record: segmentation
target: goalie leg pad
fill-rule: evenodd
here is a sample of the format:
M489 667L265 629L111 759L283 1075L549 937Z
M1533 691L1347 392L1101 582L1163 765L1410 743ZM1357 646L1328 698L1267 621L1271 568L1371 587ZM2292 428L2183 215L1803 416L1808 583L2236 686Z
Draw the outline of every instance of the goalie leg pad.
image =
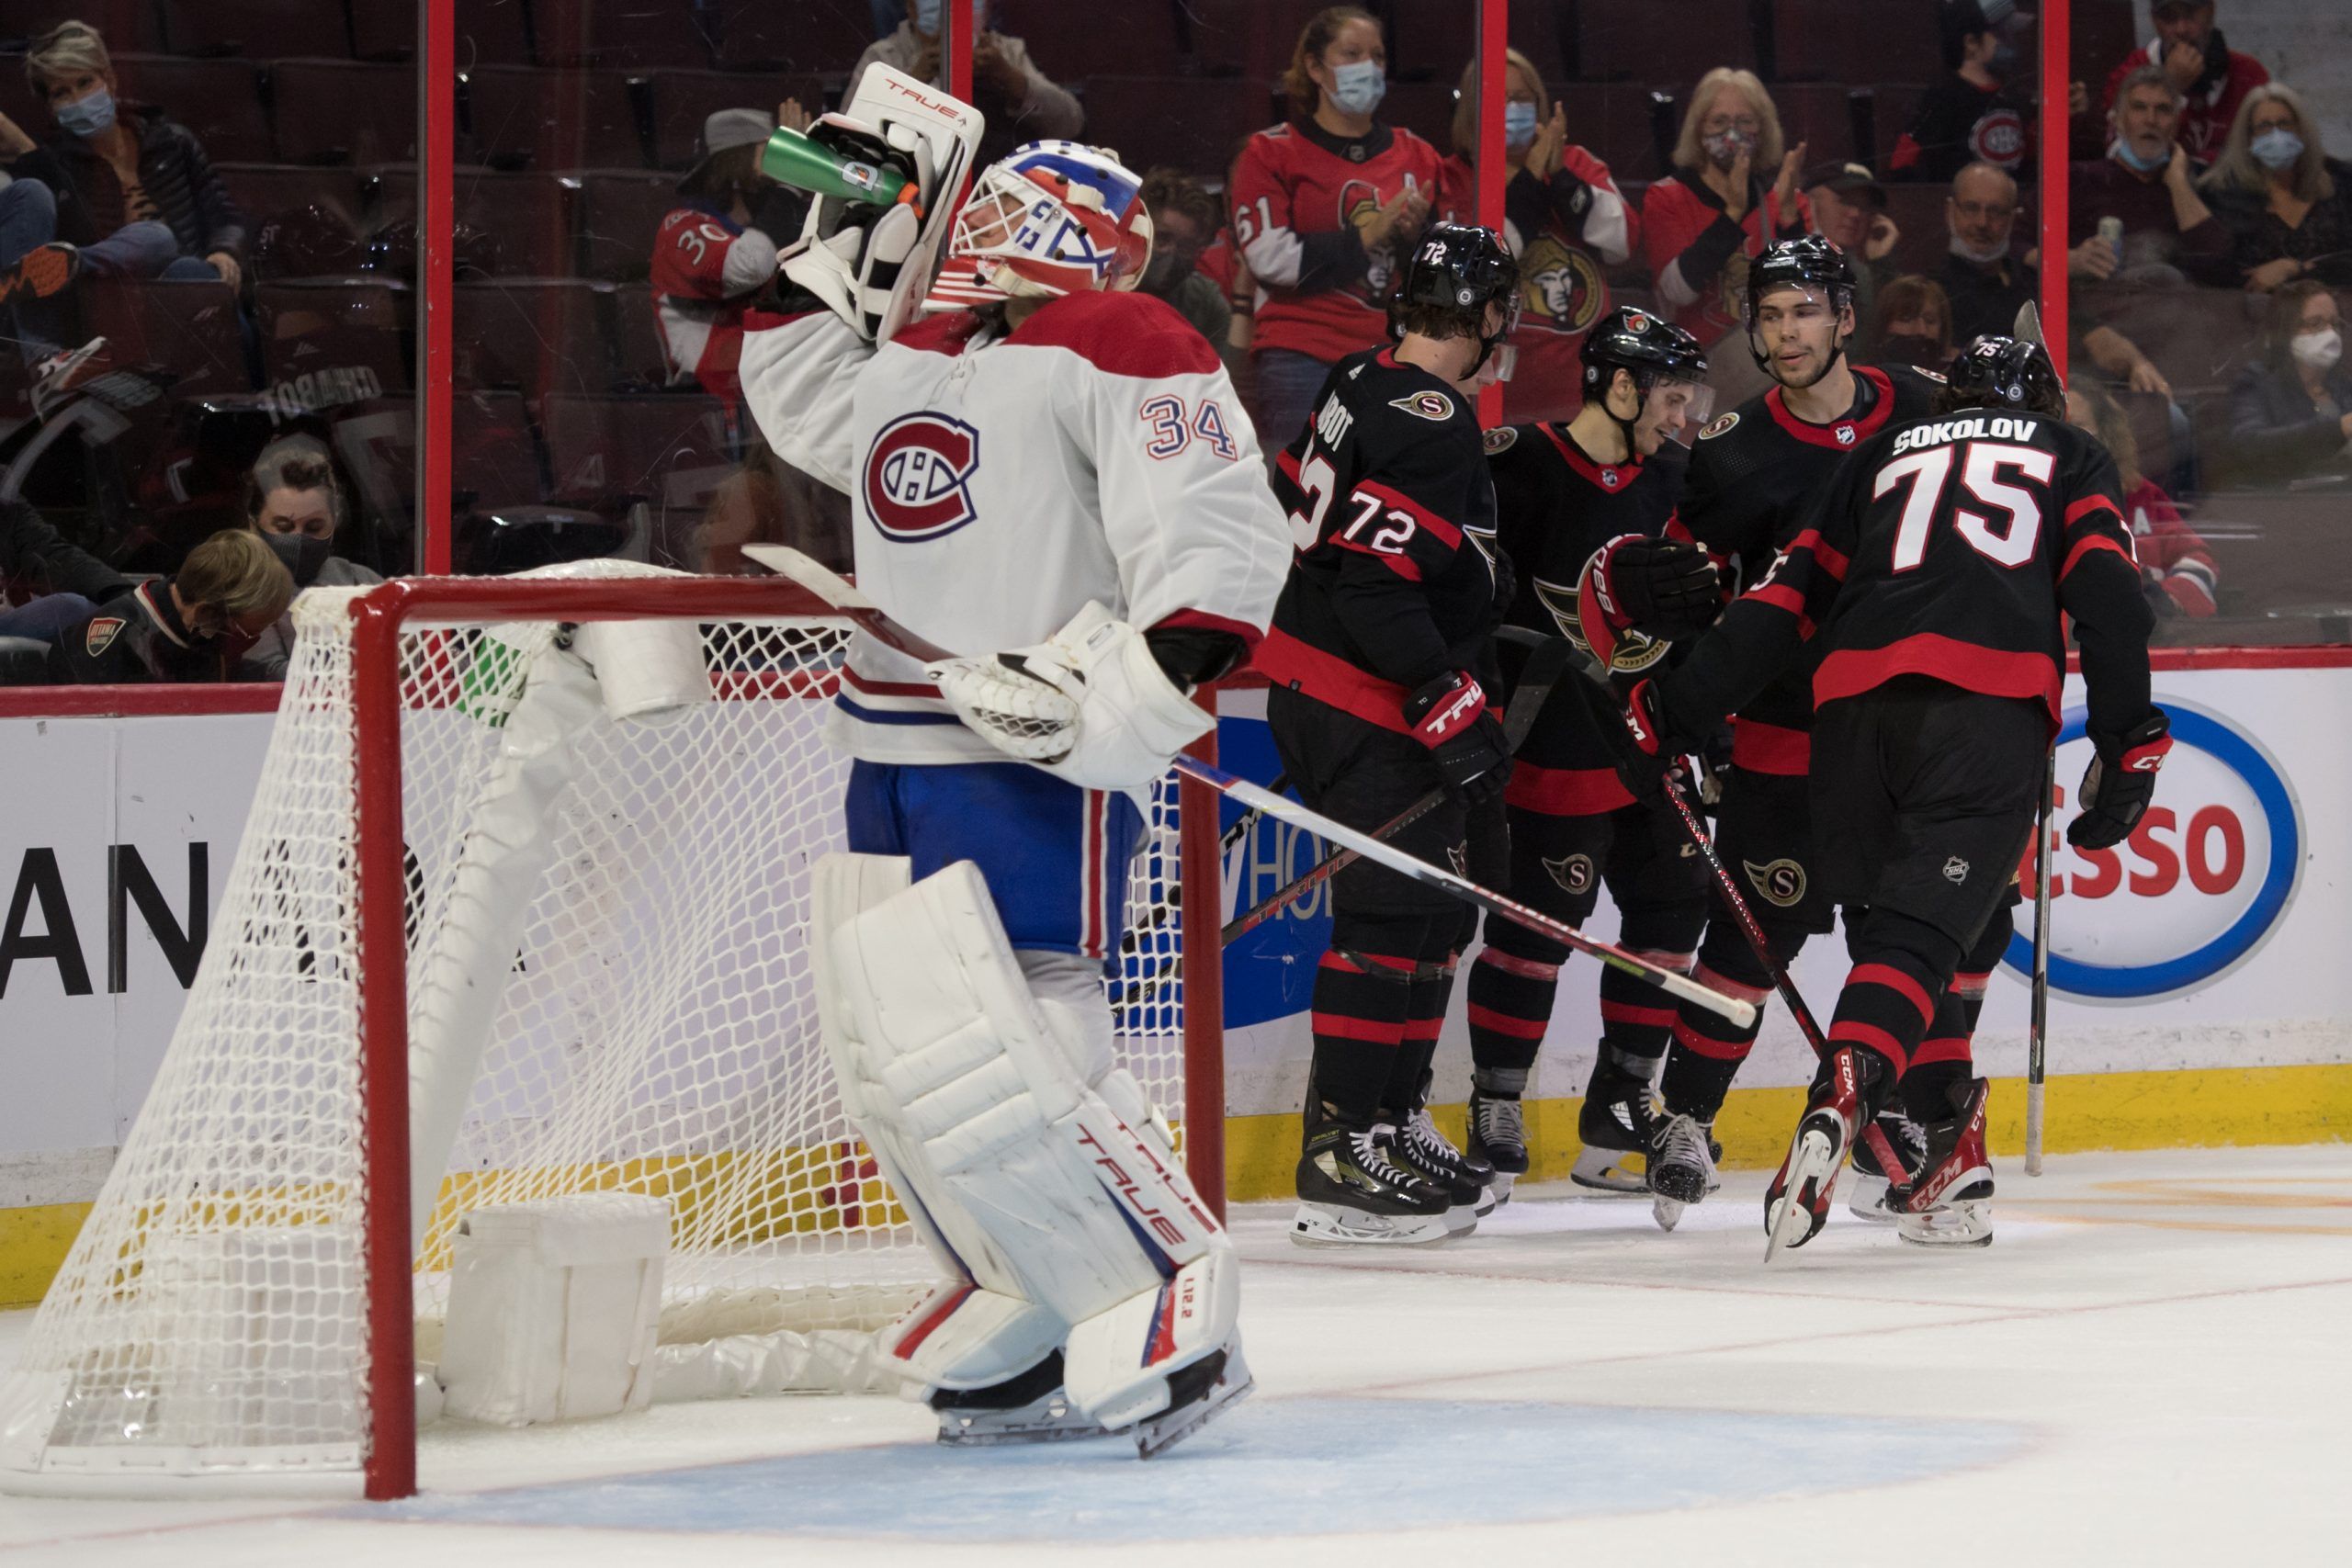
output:
M859 1125L877 1149L888 1148L903 1184L978 1283L1078 1325L1121 1309L1148 1322L1172 1281L1167 1331L1148 1359L1140 1327L1118 1357L1136 1371L1110 1371L1110 1352L1088 1349L1087 1382L1071 1398L1086 1415L1130 1425L1170 1405L1169 1380L1231 1344L1238 1302L1229 1243L1152 1131L1137 1131L1097 1086L1136 1107L1141 1093L1087 1047L1068 1008L1035 998L1006 942L976 866L961 862L872 907L827 935L827 953L845 1102L860 1107ZM1185 1274L1213 1254L1224 1260Z

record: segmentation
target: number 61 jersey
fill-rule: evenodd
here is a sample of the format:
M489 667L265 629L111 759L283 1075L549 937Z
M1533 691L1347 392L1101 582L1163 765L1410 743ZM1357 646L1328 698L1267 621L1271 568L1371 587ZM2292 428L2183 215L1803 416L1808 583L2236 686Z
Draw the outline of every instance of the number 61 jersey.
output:
M1770 672L1799 639L1816 637L1823 649L1813 681L1815 706L1860 694L1904 675L1925 675L1975 693L2039 701L2056 723L2064 669L2064 618L2074 618L2093 706L2112 706L2117 734L2144 715L2149 696L2143 649L2150 615L2142 595L2114 461L2094 438L2058 420L2022 412L1972 409L1889 427L1857 449L1840 468L1814 516L1761 581L1736 602L1684 667L1685 688L1705 695L1710 712Z

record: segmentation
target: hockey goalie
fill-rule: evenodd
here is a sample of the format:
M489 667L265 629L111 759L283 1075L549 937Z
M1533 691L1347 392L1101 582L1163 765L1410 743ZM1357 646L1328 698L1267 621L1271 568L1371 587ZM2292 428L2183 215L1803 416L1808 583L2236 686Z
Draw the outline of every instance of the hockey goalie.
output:
M987 1443L1127 1432L1148 1456L1247 1392L1234 1251L1176 1162L1167 1124L1114 1058L1104 964L1117 950L1126 864L1142 826L1135 797L1211 722L1190 694L1243 659L1268 622L1291 552L1248 422L1211 346L1165 303L1133 292L1151 247L1137 177L1106 152L1069 142L1032 142L978 174L967 202L950 211L981 131L978 112L895 72L873 68L852 101L811 132L842 154L907 174L917 196L883 208L820 198L783 261L785 311L752 321L741 361L746 399L777 454L852 498L858 585L896 620L956 657L926 666L863 635L851 647L831 727L854 757L846 811L851 851L820 867L815 943L821 1021L845 1105L950 1278L882 1336L882 1348L939 1415L942 1441Z

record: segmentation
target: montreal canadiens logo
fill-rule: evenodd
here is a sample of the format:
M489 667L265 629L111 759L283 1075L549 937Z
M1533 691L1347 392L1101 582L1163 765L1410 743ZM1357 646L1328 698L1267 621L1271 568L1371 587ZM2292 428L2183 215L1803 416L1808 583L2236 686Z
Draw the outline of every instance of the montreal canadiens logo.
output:
M2021 162L2027 148L2027 130L2022 117L2014 110L2004 107L1984 115L1973 126L1969 140L1974 157L2004 168L2012 168Z
M866 457L863 476L864 493L870 515L886 536L909 543L936 538L972 522L977 514L969 489L979 462L978 432L967 423L941 414L923 412L895 419L879 432Z
M2082 851L2064 844L2062 829L2079 808L2074 794L2092 755L2080 706L2068 710L2057 761L2063 800L2053 821L2052 987L2086 1001L2132 1003L2175 995L2215 981L2251 957L2280 925L2297 890L2307 845L2296 795L2278 763L2244 728L2219 714L2163 697L2176 743L2165 761L2154 800L2127 840L2110 850ZM2021 911L2004 962L2021 977L2030 978L2030 910ZM2021 869L2021 886L2030 900L2034 869L2030 847Z

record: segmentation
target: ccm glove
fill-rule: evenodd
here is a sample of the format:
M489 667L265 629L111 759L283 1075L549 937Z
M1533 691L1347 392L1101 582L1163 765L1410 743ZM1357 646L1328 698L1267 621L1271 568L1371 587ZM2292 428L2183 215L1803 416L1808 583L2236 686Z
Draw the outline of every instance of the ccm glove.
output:
M1408 696L1402 716L1415 738L1429 749L1449 791L1465 807L1477 807L1500 795L1509 776L1510 760L1501 727L1487 707L1484 689L1468 671L1453 671L1423 684Z
M1608 741L1622 782L1639 800L1657 806L1665 802L1664 782L1670 777L1682 778L1686 771L1685 757L1696 749L1671 716L1667 697L1654 679L1644 679L1633 684L1616 725L1600 724L1600 732Z
M2168 716L2159 708L2146 720L2120 737L2092 735L2097 755L2083 778L2079 793L2082 812L2068 825L2066 836L2071 845L2086 850L2109 848L2128 838L2154 796L2157 773L2171 745Z

